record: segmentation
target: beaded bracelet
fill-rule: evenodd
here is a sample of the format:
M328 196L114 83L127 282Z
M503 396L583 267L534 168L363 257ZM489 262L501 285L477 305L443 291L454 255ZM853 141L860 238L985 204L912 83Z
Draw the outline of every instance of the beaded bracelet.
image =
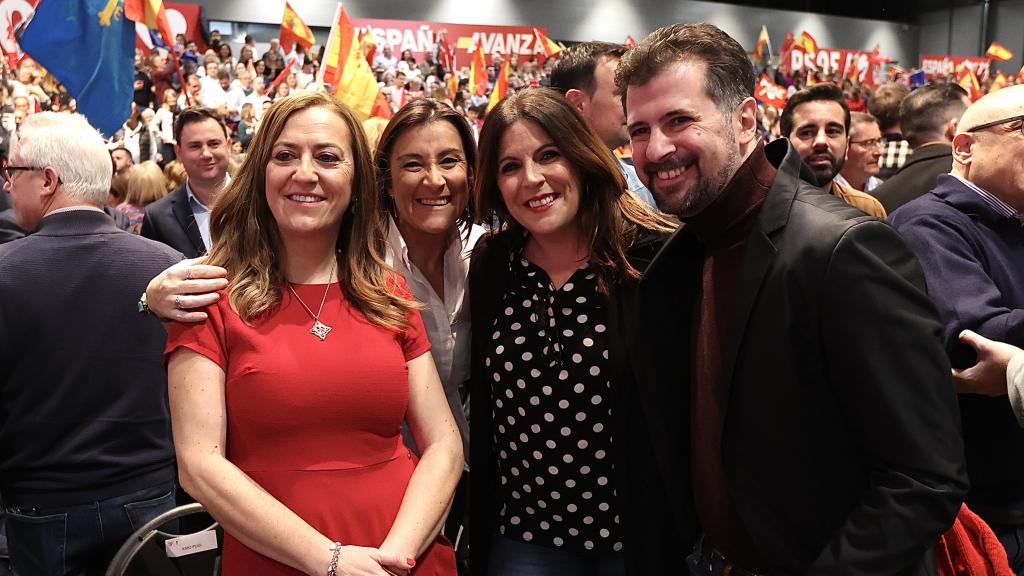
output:
M342 548L342 543L335 541L329 548L332 552L332 556L327 572L327 576L336 576L336 572L341 548Z

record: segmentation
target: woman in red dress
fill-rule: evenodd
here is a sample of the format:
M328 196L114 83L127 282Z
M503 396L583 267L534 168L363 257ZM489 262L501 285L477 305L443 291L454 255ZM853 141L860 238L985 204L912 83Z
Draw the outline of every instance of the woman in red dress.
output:
M227 268L230 282L201 324L172 326L167 348L172 423L182 486L225 527L223 574L386 575L390 574L455 575L451 545L438 533L462 468L461 442L431 358L430 347L415 303L403 280L384 264L387 219L376 191L370 153L358 121L347 107L322 94L305 93L275 103L268 111L237 176L219 198L210 218L214 244L206 262ZM399 427L405 418L422 453L418 461L402 444Z

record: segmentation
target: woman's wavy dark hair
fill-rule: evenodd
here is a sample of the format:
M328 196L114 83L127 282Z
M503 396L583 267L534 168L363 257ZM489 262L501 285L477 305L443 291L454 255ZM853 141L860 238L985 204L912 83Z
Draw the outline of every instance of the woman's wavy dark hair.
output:
M643 202L627 191L625 179L612 154L576 109L560 92L545 88L530 88L505 96L487 116L479 140L479 159L475 189L478 222L497 222L499 229L521 231L523 226L512 218L503 199L497 183L501 139L507 129L518 121L531 122L544 129L562 154L580 173L580 198L577 216L581 228L590 240L590 263L596 267L600 292L608 295L619 277L639 278L639 273L628 261L627 252L635 239L638 228L670 233L677 225L666 216L652 210Z

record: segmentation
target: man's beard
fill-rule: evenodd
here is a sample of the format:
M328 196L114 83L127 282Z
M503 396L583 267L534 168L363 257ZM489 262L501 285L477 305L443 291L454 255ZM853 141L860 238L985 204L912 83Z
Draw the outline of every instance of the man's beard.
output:
M845 158L837 158L828 153L830 164L829 166L812 167L810 164L805 163L814 175L817 181L819 186L829 185L840 172L845 162ZM817 156L822 156L822 154L813 154L807 158Z

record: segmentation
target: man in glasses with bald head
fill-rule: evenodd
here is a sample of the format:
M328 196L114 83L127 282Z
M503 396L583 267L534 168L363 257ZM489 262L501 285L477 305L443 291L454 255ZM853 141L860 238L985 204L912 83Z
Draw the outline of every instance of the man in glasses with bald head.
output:
M953 171L939 177L935 189L896 210L889 219L916 253L925 273L929 292L938 307L943 321L942 336L954 368L964 368L974 363L974 352L957 339L966 328L991 339L1024 347L1024 162L1024 86L1014 86L989 94L971 105L963 114L952 142ZM1018 426L1007 397L985 397L960 388L960 401L970 488L966 503L993 527L1006 549L1015 573L1024 575L1024 552L1020 544L1024 535L1024 430Z

